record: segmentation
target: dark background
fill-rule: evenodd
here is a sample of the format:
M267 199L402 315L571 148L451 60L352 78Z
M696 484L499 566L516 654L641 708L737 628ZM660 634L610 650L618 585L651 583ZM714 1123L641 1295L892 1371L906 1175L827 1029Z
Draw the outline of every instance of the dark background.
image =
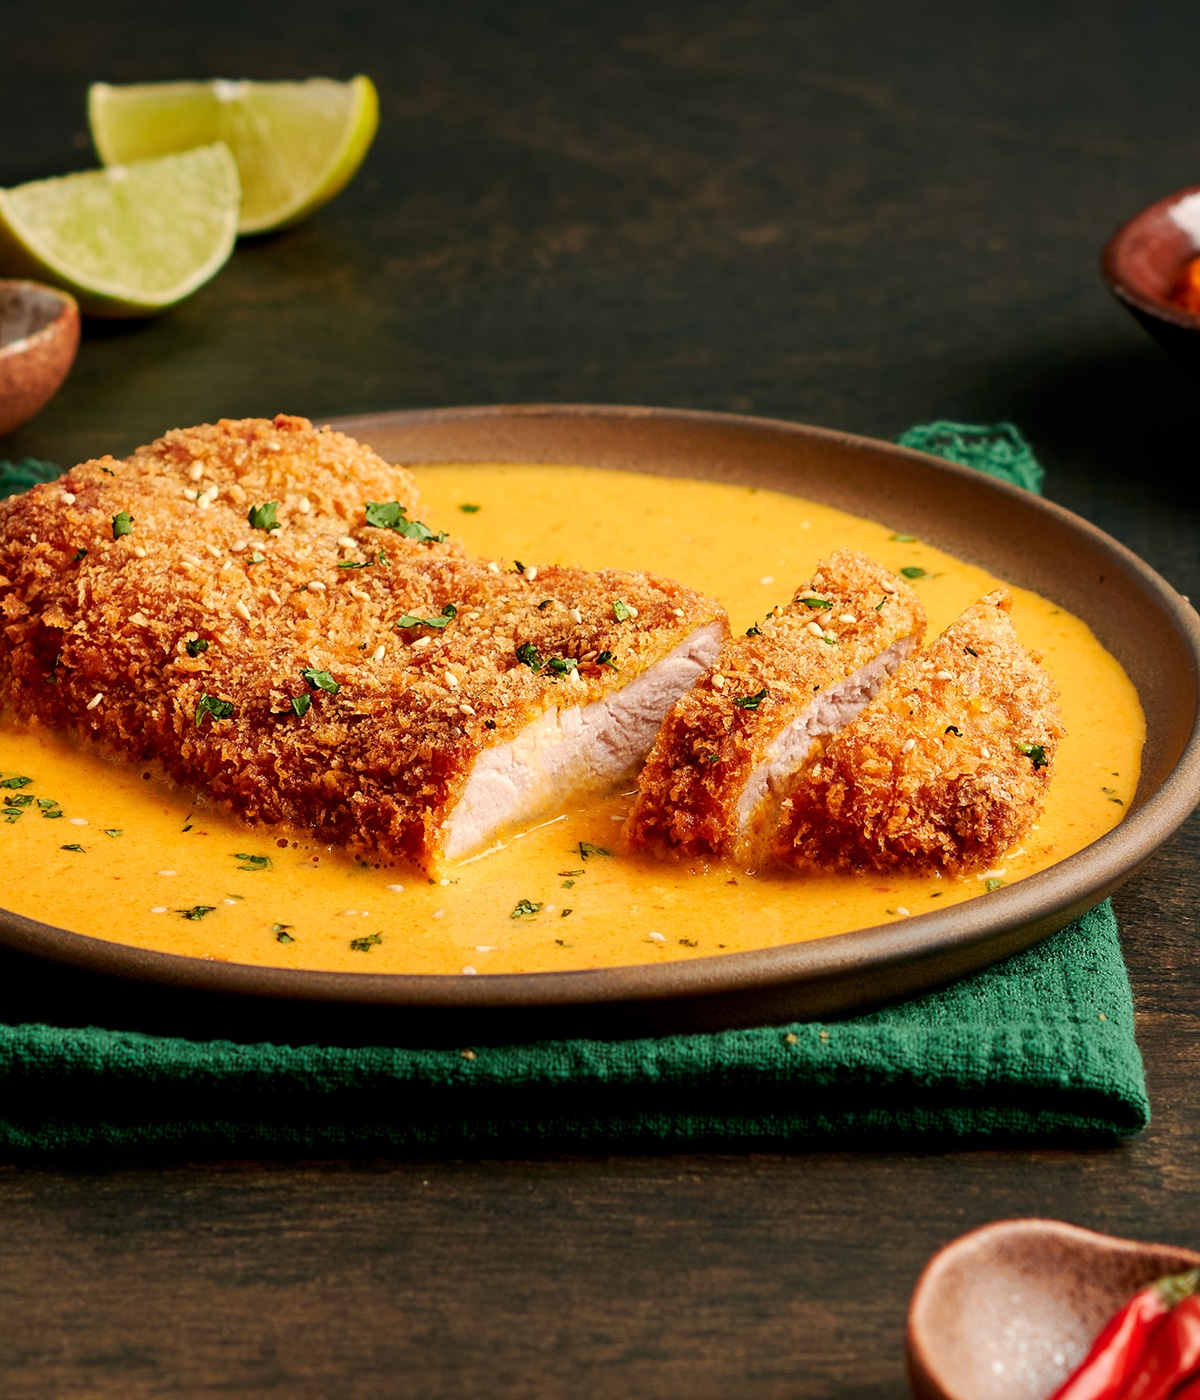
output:
M355 183L302 228L241 244L225 270L186 304L152 322L92 325L60 397L0 449L68 464L104 450L121 454L174 425L283 410L323 417L373 409L532 400L645 403L764 413L887 437L931 417L1017 421L1049 469L1047 493L1130 543L1184 591L1200 596L1195 390L1106 294L1096 264L1110 231L1146 201L1200 178L1200 8L1176 3L923 2L563 3L67 3L0 0L0 185L90 165L84 103L89 81L372 75L383 103L380 135ZM1196 823L1118 897L1156 1117L1146 1134L1116 1151L577 1159L520 1163L135 1165L118 1170L0 1168L0 1394L48 1395L900 1396L903 1307L922 1260L953 1234L988 1218L1039 1212L1130 1235L1200 1242L1194 964Z

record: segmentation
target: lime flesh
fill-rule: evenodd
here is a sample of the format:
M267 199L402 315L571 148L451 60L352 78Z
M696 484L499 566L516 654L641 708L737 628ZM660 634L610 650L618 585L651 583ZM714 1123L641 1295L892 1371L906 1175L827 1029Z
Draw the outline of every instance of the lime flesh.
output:
M345 83L316 78L301 82L257 82L224 80L119 86L93 84L88 95L90 129L100 158L108 165L149 158L217 141L225 142L237 161L242 187L241 233L258 233L296 223L337 194L355 173L370 145L378 125L378 97L371 80L361 75Z
M114 317L152 315L182 300L214 275L229 257L236 239L240 197L237 167L226 146L214 143L180 154L39 181L0 191L0 266L7 272L49 282L73 292L85 313Z

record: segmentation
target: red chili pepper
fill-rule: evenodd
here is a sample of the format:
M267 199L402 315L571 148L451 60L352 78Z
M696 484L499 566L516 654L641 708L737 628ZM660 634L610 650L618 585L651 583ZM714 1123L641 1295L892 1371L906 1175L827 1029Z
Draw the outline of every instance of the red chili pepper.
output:
M1138 1372L1124 1393L1127 1400L1164 1400L1200 1370L1200 1300L1193 1294L1183 1298L1173 1309L1155 1332L1143 1354Z
M1050 1400L1115 1400L1126 1395L1128 1388L1138 1376L1148 1350L1171 1318L1181 1300L1190 1298L1200 1283L1199 1269L1185 1274L1163 1278L1137 1293L1103 1328L1083 1362L1053 1395Z

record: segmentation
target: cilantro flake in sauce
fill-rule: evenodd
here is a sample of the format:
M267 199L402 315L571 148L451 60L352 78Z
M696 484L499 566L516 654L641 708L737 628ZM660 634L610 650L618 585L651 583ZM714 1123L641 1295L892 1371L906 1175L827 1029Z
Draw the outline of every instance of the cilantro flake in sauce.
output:
M630 619L633 615L628 605L621 599L615 599L612 605L612 611L614 616L617 621L622 622Z
M231 858L244 863L239 865L238 869L245 872L254 872L271 869L272 861L270 857L241 852L243 853L233 853Z
M352 950L362 952L369 952L371 948L382 943L383 935L377 932L372 934L350 940L349 946Z
M543 904L539 902L534 902L522 897L517 903L510 915L510 919L516 919L532 917L542 910Z

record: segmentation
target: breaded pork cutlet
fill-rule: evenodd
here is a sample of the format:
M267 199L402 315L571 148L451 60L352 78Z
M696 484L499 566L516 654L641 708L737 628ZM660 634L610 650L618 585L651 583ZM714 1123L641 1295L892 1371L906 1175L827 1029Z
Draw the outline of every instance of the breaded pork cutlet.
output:
M343 435L282 415L175 431L123 461L103 458L0 505L0 700L11 715L66 730L118 757L157 763L168 776L249 821L307 829L321 841L378 856L405 856L428 868L476 849L510 824L535 816L569 793L602 785L633 769L649 749L664 713L710 664L728 630L720 604L650 574L509 565L475 559L419 522L414 478Z
M1040 814L1062 730L1055 688L1036 657L1020 645L1010 619L1011 595L999 588L965 611L927 650L906 662L856 720L831 741L785 802L773 846L774 858L799 868L932 868L958 872L992 865L1017 843Z
M786 607L747 634L726 643L709 674L677 702L664 723L639 780L639 793L625 829L629 844L664 858L728 857L744 864L756 863L763 841L769 836L779 804L814 743L849 723L919 642L925 628L924 610L913 591L879 564L855 551L838 551L822 564Z

